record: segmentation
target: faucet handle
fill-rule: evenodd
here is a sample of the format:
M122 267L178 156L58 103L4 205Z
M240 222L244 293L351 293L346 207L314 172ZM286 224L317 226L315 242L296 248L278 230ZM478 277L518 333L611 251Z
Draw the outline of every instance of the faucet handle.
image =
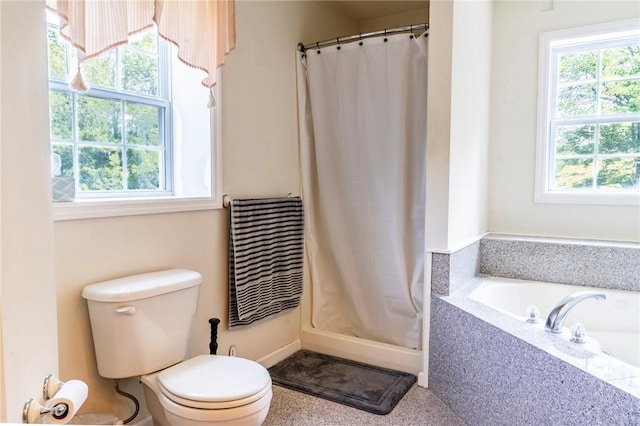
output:
M528 323L535 324L540 322L540 312L537 306L533 305L529 305L527 308L527 317L526 322Z
M571 328L570 332L571 336L570 341L574 343L581 344L585 344L587 335L585 326L580 323L575 323Z

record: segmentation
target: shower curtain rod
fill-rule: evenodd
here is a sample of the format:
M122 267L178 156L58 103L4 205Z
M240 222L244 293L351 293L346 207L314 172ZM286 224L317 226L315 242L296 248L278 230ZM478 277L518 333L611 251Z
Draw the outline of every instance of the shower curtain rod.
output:
M388 35L425 30L425 37L428 33L429 26L426 22L421 24L417 24L392 28L376 31L334 38L305 45L301 43L298 44L298 50L303 53L308 49L315 48L319 49L326 46L337 45L344 43L367 38L385 35Z

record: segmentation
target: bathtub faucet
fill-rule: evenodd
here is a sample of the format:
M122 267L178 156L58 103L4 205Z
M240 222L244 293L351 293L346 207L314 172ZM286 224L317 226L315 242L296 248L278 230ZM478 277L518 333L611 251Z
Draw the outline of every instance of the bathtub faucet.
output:
M582 301L591 298L599 300L607 299L604 294L593 291L584 291L582 292L577 292L569 295L560 300L557 304L551 311L546 319L545 330L554 333L561 333L563 324L566 316L575 305Z

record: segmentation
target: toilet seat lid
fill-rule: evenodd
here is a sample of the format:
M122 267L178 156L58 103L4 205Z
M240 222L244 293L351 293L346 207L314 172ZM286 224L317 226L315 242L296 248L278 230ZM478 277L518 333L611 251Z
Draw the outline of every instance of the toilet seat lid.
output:
M201 355L178 364L162 371L158 374L158 380L162 393L177 403L193 407L200 407L220 405L228 407L241 405L252 400L264 393L265 388L270 388L271 380L269 373L264 367L255 362L244 358L214 355Z

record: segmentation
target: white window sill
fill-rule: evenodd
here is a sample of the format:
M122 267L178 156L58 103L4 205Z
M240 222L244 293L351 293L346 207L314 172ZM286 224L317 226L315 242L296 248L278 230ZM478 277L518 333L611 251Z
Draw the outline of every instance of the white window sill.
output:
M535 199L535 203L566 204L604 205L621 205L636 206L640 205L640 192L627 192L623 193L614 191L606 192L568 191L548 191L543 193L537 193Z
M53 220L56 221L125 216L151 214L181 212L217 209L223 208L221 197L214 198L210 197L174 197L169 197L105 199L82 199L69 202L53 202Z

